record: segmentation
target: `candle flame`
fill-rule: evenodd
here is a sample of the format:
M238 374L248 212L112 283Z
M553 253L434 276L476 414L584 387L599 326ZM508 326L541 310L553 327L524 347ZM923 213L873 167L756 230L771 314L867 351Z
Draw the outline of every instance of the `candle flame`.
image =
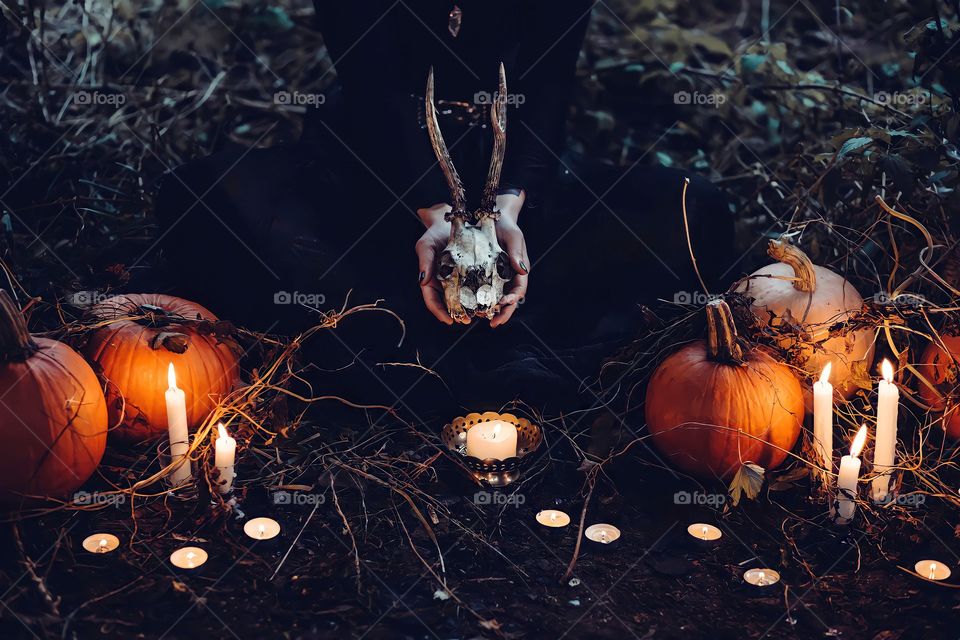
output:
M98 552L105 552L108 542L105 538L101 538L99 541L98 550Z
M259 524L258 527L258 537L262 538L264 536L265 532L265 528L264 524Z
M867 427L865 423L858 432L851 446L850 453L851 457L858 457L862 450L865 444L867 435Z
M820 376L819 382L823 383L829 383L830 374L832 369L832 362L828 361L824 367Z
M882 375L885 381L889 383L893 383L893 377L894 373L892 365L889 360L885 358L882 363L881 367Z
M492 437L491 439L497 439L501 429L501 426L498 422L494 425Z
M708 533L708 526L704 525L702 528L702 537L705 541L706 540Z
M766 582L766 575L764 571L760 571L758 574L757 581L758 586L765 586Z
M225 440L229 437L226 430L225 429L224 425L222 423L218 423L217 427L219 432L219 438Z
M551 521L555 521L558 519L558 515L556 512L552 512L550 515L550 519Z
M932 579L936 579L937 569L937 563L935 562L931 562L929 566L929 579L934 580Z
M173 363L170 361L168 369L168 385L170 389L177 389L175 369Z

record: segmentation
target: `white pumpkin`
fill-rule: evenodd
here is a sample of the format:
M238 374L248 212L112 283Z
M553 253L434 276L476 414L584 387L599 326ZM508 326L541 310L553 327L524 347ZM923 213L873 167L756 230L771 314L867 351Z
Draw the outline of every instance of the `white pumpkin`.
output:
M770 240L767 254L777 261L756 271L739 284L736 290L752 298L752 309L761 321L775 327L794 325L800 330L799 334L790 333L781 342L782 347L793 350L795 357L792 363L816 379L828 361L832 364L830 379L838 396L848 398L857 390L856 377L864 377L874 358L874 334L869 328L846 330L844 325L862 308L863 298L846 279L828 268L814 265L803 251L783 240ZM803 385L807 410L812 410L812 393L810 385Z

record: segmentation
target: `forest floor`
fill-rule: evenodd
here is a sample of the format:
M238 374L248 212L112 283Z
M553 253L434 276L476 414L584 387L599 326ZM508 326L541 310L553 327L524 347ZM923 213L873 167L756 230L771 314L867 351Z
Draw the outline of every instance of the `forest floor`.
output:
M641 407L631 398L652 370L649 344L639 341L634 351L585 377L569 368L565 384L580 392L574 402L532 407L522 395L501 408L532 419L544 427L545 443L525 464L521 481L499 492L477 487L436 436L452 416L423 399L446 381L413 367L398 394L371 370L360 410L330 402L273 416L275 398L256 409L277 436L249 441L238 463L239 502L231 509L207 494L179 497L159 484L133 495L115 492L158 470L155 444L110 449L88 490L102 503L33 510L6 518L0 537L0 635L11 638L273 638L766 638L840 637L876 640L958 638L960 554L955 447L932 434L924 411L909 409L906 443L938 472L934 484L918 489L920 475L902 479L912 501L881 508L864 503L852 527L836 527L826 518L827 503L800 463L769 473L758 496L734 505L725 485L699 483L663 467L646 440ZM657 164L695 170L727 188L737 199L737 274L761 264L766 237L800 230L819 262L841 266L862 292L883 291L887 274L915 269L923 235L881 222L872 198L882 190L918 217L941 246L953 246L957 174L959 43L956 3L854 2L722 1L694 9L676 0L598 2L579 66L577 98L571 114L570 148L624 166ZM2 265L8 286L31 304L31 329L62 337L83 314L76 293L167 287L152 210L158 182L170 167L222 148L282 144L298 137L303 109L278 107L271 98L278 86L322 92L333 76L307 1L166 3L94 2L84 11L73 3L52 9L2 3L3 148ZM201 572L176 572L167 559L173 549L190 542L211 555ZM255 516L272 516L283 527L279 540L248 544L241 523ZM585 524L608 522L622 530L621 539L602 547L579 536L581 513ZM921 580L911 569L923 558L939 559L955 571L947 585ZM102 556L83 552L81 540L101 530L120 537L120 549ZM98 105L70 100L84 86L107 88L124 101ZM547 530L533 519L544 508L563 509L574 521L562 531ZM771 567L783 576L778 584L760 589L743 583L744 570ZM696 542L685 529L697 521L719 526L724 536L713 545ZM952 299L926 280L923 294L945 306ZM664 305L654 312L671 319L693 308ZM277 359L277 349L262 347L247 358ZM865 394L852 415L873 410ZM555 355L562 347L543 343L536 348ZM312 359L314 368L342 366Z

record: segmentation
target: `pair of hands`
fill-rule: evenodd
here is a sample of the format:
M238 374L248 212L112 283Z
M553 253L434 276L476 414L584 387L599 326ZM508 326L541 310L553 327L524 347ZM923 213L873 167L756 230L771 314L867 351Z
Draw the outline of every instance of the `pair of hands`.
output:
M504 324L511 318L527 291L530 261L523 234L517 222L526 194L521 191L520 195L504 194L497 197L497 208L500 212L500 217L496 224L498 242L503 250L507 252L516 275L507 286L497 313L490 321L491 327L497 327ZM451 222L444 220L444 215L452 209L449 204L439 204L428 208L418 210L418 215L427 229L415 245L419 263L421 291L427 308L440 321L448 325L454 322L447 311L443 298L442 286L435 275L437 257L446 247L450 237ZM465 322L471 322L468 317Z

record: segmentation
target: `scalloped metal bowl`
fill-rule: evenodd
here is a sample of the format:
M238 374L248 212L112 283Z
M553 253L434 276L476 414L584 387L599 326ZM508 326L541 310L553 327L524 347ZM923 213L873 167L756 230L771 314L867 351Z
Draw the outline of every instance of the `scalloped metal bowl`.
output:
M521 463L524 457L536 450L542 442L542 432L540 427L523 418L519 418L511 414L488 411L483 413L472 413L454 419L443 428L441 435L443 442L449 450L459 454L472 475L476 480L494 487L506 486L519 478ZM475 457L466 455L466 434L469 429L478 424L496 420L500 420L514 425L518 432L518 455L504 460L491 459L481 460Z

